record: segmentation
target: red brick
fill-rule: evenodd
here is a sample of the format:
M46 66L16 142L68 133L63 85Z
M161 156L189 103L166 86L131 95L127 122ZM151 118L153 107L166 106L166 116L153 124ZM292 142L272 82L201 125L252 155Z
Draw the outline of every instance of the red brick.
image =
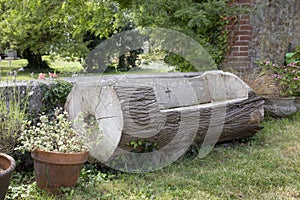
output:
M234 42L234 45L237 46L248 46L249 44L249 42L247 41L238 41Z
M244 20L239 20L238 23L240 25L249 25L250 24L250 20L248 19Z
M232 55L235 56L247 56L250 54L247 52L233 52Z
M243 30L252 31L253 27L249 25L244 25L240 26L239 30L245 31Z
M250 16L248 15L243 14L245 15L240 15L240 19L250 19Z
M249 41L253 38L250 36L239 36L239 40L242 41Z
M239 46L239 51L248 51L249 49L249 47L241 46L240 48Z
M238 52L239 51L239 47L233 47L229 50L232 52Z
M252 33L251 31L239 31L238 30L237 35L246 35L250 36Z

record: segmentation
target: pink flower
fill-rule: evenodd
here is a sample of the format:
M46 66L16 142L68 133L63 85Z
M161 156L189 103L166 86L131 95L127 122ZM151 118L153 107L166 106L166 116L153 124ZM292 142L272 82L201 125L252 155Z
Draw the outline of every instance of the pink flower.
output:
M291 63L290 63L286 66L292 67L296 67L295 63L293 62Z
M271 64L270 61L266 61L265 65L266 64L267 65Z
M39 73L38 79L43 80L45 79L45 74L43 73Z
M57 78L57 77L56 73L53 73L49 72L49 77L52 78Z
M292 79L296 81L300 79L296 77Z
M278 74L274 74L274 78L281 79L282 79L282 76Z

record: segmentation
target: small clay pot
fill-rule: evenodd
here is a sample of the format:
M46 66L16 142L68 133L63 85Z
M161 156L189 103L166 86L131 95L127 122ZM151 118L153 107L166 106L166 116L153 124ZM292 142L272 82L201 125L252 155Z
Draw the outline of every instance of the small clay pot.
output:
M15 170L16 164L15 160L10 156L6 154L2 153L0 153L0 167L2 170L0 173L0 200L4 200L5 196L7 192L8 187L10 183L11 177L14 170Z
M37 185L40 188L46 191L51 193L55 193L59 192L60 188L65 187L74 187L76 184L82 168L84 163L88 160L88 152L76 153L67 153L49 152L41 150L35 150L31 153L34 163L34 167Z

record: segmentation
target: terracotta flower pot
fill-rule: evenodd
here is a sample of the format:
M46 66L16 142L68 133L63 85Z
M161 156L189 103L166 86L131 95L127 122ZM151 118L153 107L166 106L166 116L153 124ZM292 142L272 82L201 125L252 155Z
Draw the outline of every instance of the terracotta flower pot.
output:
M78 153L64 153L50 152L39 150L35 150L31 153L34 163L34 167L37 185L40 188L48 192L55 193L59 191L63 187L74 187L76 184L82 168L84 163L88 160L88 152Z
M10 156L6 154L0 153L0 169L2 169L0 172L0 200L2 200L4 199L7 192L8 186L9 186L12 174L16 166L16 163L14 159Z
M273 117L286 117L293 114L297 112L297 109L294 104L295 97L275 97L277 98L271 97L263 97L265 104L264 108L266 112L270 114Z

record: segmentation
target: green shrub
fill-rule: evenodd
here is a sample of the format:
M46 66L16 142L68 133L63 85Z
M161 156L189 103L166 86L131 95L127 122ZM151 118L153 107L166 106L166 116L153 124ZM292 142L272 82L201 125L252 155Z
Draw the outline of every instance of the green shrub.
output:
M168 53L164 60L167 64L174 65L176 70L176 71L185 72L196 72L197 70L191 63L187 61L183 58L180 56L173 53Z
M293 54L292 59L296 62L297 62L299 66L300 60L300 46L298 46L296 50Z
M230 44L236 39L233 37L229 37L229 31L226 30L226 25L230 25L232 22L227 18L230 16L234 18L240 14L249 12L246 8L232 5L233 6L228 6L228 0L184 0L186 1L178 0L135 0L129 1L127 0L125 4L122 0L121 4L130 9L133 13L133 20L137 27L156 27L176 30L189 36L203 46L212 57L216 64L221 64L229 47L228 44ZM183 63L179 62L178 64L182 66L183 71L187 71L188 67L187 63Z
M47 113L54 111L55 108L58 107L64 107L67 97L70 92L72 88L72 84L64 80L56 80L48 85L44 85L42 86L43 98L43 106L42 111L46 112Z

